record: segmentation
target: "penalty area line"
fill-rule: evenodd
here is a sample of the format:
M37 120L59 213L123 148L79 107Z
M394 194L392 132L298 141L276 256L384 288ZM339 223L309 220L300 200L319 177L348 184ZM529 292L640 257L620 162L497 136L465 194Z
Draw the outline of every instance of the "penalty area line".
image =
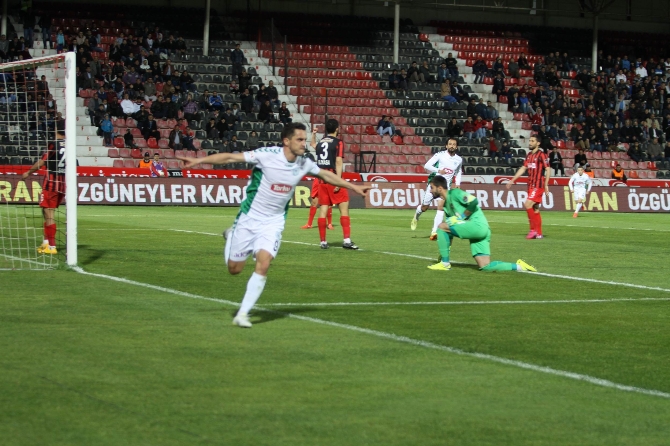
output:
M587 282L607 285L628 287L653 291L670 292L670 289L666 288L648 286L621 282L609 281L571 276L554 274L539 272L522 272L526 274L536 275L561 279ZM410 254L392 252L361 249L360 251L388 255L406 257L435 262L436 258ZM175 229L170 229L170 231L211 236L223 236L220 234L206 232ZM295 244L309 246L319 246L318 244L296 241L282 240L283 243ZM453 264L467 264L469 263L452 261Z
M285 316L294 319L347 330L397 342L482 360L532 371L580 381L607 388L622 391L670 399L670 393L661 391L622 384L588 375L581 374L552 368L482 353L469 352L453 347L446 346L371 329L290 313L279 312L261 307L257 307L256 311L268 312ZM74 271L80 274L109 280L121 283L138 286L183 297L219 303L230 306L238 307L238 303L228 300L208 297L160 286L154 285L114 276L88 272L79 267L72 267Z

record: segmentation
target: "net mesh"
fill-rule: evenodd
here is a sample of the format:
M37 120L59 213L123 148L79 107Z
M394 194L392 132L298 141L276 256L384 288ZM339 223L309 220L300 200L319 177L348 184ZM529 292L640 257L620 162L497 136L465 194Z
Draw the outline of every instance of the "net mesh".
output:
M54 269L65 262L66 205L55 206L64 196L64 151L56 139L56 130L65 131L64 115L65 101L64 86L65 65L62 57L49 57L5 64L0 65L0 269ZM24 179L23 175L40 159L44 160L44 166ZM40 204L43 194L49 195L51 210L42 208ZM51 238L54 249L50 248L44 252L43 242ZM53 231L53 237L48 237L49 231Z

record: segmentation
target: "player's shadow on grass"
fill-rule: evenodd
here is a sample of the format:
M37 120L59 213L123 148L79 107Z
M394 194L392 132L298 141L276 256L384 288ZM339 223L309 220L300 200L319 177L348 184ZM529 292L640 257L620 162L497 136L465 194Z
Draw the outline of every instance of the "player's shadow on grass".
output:
M78 248L80 255L83 259L79 263L83 265L89 265L94 263L105 255L105 251L97 249L93 249L88 245L78 245Z
M289 313L294 314L300 314L308 312L315 311L315 309L309 308L305 308L295 307L288 311L266 310L252 310L250 318L254 325L259 324L270 322L281 319L289 317ZM232 318L237 314L237 310L235 310L230 313Z

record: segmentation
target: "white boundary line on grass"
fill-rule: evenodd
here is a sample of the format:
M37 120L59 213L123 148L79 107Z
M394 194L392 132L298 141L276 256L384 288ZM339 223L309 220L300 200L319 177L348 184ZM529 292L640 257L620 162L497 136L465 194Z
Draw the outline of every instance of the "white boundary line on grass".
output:
M560 304L583 303L610 303L625 302L648 301L670 301L670 298L620 298L616 299L596 299L570 300L510 301L439 301L417 302L320 302L298 303L269 303L263 305L273 307L301 307L306 306L319 307L342 306L405 306L424 305L429 306L433 305L437 306L442 305L513 305L536 304Z
M547 277L603 284L617 286L622 286L647 290L670 292L670 289L666 288L656 287L620 282L609 281L571 276L553 274L538 272L523 272L526 274L538 275ZM435 261L435 257L429 257L403 253L380 251L367 250L361 249L360 251L370 252L379 254L399 256L426 260ZM170 231L197 234L211 236L223 236L220 234L187 230L173 229L169 229ZM317 244L305 242L282 240L282 243L286 243L313 246L320 246ZM463 262L451 262L455 264L467 264Z
M343 329L420 347L436 350L511 366L528 370L567 378L617 390L670 399L670 393L652 389L648 389L616 383L611 381L573 372L565 371L481 353L467 352L457 348L445 346L429 342L370 329L289 313L281 313L288 317L299 320ZM81 267L74 267L73 270L81 274L110 280L131 285L139 286L184 297L219 303L238 308L238 303L227 300L208 297L136 281L119 277L102 274L86 272ZM273 311L258 307L258 311Z
M604 229L619 230L624 230L626 231L631 230L642 231L665 232L670 232L670 230L659 229L645 228L637 228L631 227L627 228L619 227L609 227L599 226L585 225L569 224L547 223L543 222L543 226L549 226L564 227ZM491 223L510 224L514 224L527 225L527 222L523 221L509 221L491 220L487 220Z

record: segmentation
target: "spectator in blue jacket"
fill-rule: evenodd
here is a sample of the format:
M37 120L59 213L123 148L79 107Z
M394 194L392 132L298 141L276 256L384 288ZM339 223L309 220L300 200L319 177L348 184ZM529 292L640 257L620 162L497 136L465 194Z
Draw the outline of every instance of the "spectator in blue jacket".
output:
M450 71L448 70L445 62L442 62L437 72L437 82L441 84L445 80L449 80L451 77Z
M209 98L209 103L212 108L216 110L222 110L224 106L222 98L218 94L215 90Z
M113 125L110 119L109 114L105 114L100 126L103 133L104 141L104 145L107 147L111 147L112 143Z

